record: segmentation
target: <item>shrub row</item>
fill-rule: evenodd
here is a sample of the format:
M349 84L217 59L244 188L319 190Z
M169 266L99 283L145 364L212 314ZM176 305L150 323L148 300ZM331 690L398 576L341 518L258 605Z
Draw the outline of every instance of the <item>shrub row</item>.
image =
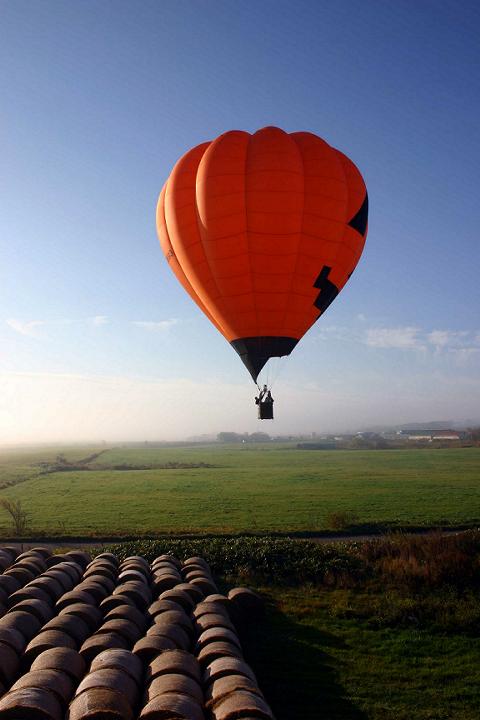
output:
M396 535L377 541L359 544L355 551L358 557L366 567L370 568L376 576L382 578L389 584L400 588L405 587L411 590L418 590L450 586L461 590L478 587L480 583L480 530L462 532L449 534L432 532L427 535Z
M427 535L395 535L370 541L320 544L308 541L259 537L142 540L107 546L109 550L116 553L121 559L138 553L150 561L160 553L170 553L180 557L202 555L217 575L229 578L283 584L313 583L318 584L354 584L362 579L371 578L398 589L419 590L449 586L463 589L480 587L480 530L451 534L432 533Z
M286 539L246 537L242 538L223 538L144 540L111 545L107 548L121 559L130 555L141 555L151 562L158 554L171 553L178 557L201 556L208 562L214 573L226 577L251 578L262 581L296 584L302 582L322 582L345 575L355 575L361 568L362 562L346 545L334 544L322 545L311 542Z

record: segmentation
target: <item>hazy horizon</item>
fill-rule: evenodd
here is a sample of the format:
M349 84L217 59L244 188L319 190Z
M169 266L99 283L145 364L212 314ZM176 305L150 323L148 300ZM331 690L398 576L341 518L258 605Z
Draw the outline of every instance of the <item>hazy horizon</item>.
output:
M474 69L479 63L480 8L475 3L4 3L0 11L3 166L0 169L0 444L171 440L226 430L276 434L339 432L373 425L478 417L480 405L479 99ZM370 198L370 222L365 252L348 286L280 367L274 386L275 422L258 422L253 398L256 390L238 356L188 298L163 259L154 228L157 195L178 157L194 145L233 128L251 131L274 123L288 131L312 130L352 158L364 175ZM277 375L268 367L260 382Z
M428 416L423 413L426 389L423 396L417 397L417 411L414 415L415 397L411 396L396 399L397 411L382 409L384 389L378 390L369 415L364 410L362 397L355 397L354 392L327 391L313 384L301 387L287 383L283 385L279 400L275 402L276 419L272 421L258 421L249 384L195 383L189 380L180 380L175 383L157 380L59 375L44 377L23 375L15 377L20 383L13 391L16 408L16 419L23 429L22 435L14 425L9 436L5 424L0 445L31 444L81 444L109 442L180 441L195 435L216 435L221 431L248 432L264 431L271 435L288 435L355 431L378 425L392 426L419 422L450 421L464 424L468 418L477 418L478 405L473 398L469 404L471 412L461 416L447 413L450 403L440 402L431 403L432 411ZM330 411L334 402L336 406L336 417L326 410L315 414L312 409L322 406ZM168 427L165 422L171 415L177 421ZM183 430L177 430L180 416ZM455 395L458 389L451 385L450 389ZM229 401L218 402L222 396Z

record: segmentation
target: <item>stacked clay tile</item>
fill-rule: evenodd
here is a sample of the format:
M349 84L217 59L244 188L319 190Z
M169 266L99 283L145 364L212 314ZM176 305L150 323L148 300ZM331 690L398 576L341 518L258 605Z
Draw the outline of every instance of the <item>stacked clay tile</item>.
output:
M4 718L17 718L41 720L61 720L65 715L76 684L84 672L84 663L76 651L81 641L78 634L81 630L74 617L70 621L67 615L61 620L65 600L79 582L89 558L87 554L73 551L62 556L52 556L43 548L36 548L16 557L15 561L0 577L0 585L8 593L7 602L8 611L0 618L0 642L11 650L9 662L0 662L6 692L0 700L0 716ZM11 576L17 581L17 588L11 582Z
M197 637L195 651L202 670L203 685L207 710L212 720L233 720L237 718L260 718L271 720L273 716L258 686L254 673L244 659L236 627L248 614L255 615L259 609L259 597L247 589L237 588L226 597L216 592L208 594L203 601L196 606L194 614ZM185 578L193 582L193 578L202 578L202 572L205 580L213 583L207 563L202 558L191 558L184 563L183 573Z
M92 560L87 553L72 551L63 555L52 555L41 547L18 555L14 548L0 548L0 697L0 718L20 718L24 720L89 720L109 718L113 720L271 720L273 716L243 655L237 629L244 620L254 618L259 608L259 597L245 588L235 588L226 596L220 594L207 563L200 557L190 558L183 563L171 555L161 555L149 566L143 557L129 556L120 565L115 554L103 553Z
M203 596L201 591L195 586L184 582L181 573L181 563L173 556L161 555L152 562L152 584L154 600L148 609L150 624L145 637L135 646L134 651L143 661L145 670L145 689L139 716L143 720L154 720L158 718L187 718L191 720L204 720L203 708L204 704L199 663L192 653L194 638L194 630L191 614L196 604Z
M114 555L105 553L100 557L103 572L112 582L111 592L101 599L100 607L104 618L96 631L82 646L80 653L90 669L78 687L67 716L71 720L101 717L132 719L138 703L143 677L143 668L141 662L130 650L144 632L147 624L145 612L151 598L149 565L142 557L127 558L117 569L117 560Z

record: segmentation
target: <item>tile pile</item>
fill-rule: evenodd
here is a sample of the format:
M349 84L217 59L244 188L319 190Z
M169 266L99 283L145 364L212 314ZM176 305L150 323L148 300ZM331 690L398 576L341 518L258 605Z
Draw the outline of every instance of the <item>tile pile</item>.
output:
M226 595L219 593L208 564L201 557L191 557L182 562L172 555L161 555L150 564L141 556L131 556L120 563L115 554L104 552L92 559L88 553L76 550L55 556L41 546L20 554L12 547L0 547L0 719L49 720L272 720L273 715L260 690L251 667L244 660L238 632L243 623L254 621L261 609L261 599L247 588L235 588Z

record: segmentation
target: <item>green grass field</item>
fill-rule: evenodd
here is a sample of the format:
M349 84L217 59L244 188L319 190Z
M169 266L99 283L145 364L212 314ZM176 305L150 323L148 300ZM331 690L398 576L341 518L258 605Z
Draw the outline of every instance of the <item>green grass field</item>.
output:
M368 619L344 616L337 609L351 593L343 590L326 591L321 589L304 587L288 589L269 586L265 591L270 600L265 620L255 625L247 635L245 646L247 658L255 669L260 685L270 702L278 720L327 718L331 720L456 720L477 720L480 706L480 651L477 637L470 637L460 632L441 633L426 629L390 627L374 627Z
M95 470L43 473L38 463L54 459L59 450L0 452L0 496L19 500L29 515L31 531L55 535L114 535L170 533L321 532L331 529L331 513L349 513L355 517L353 530L357 532L377 527L429 527L441 525L471 525L480 522L480 449L341 451L313 451L273 444L262 446L233 446L209 445L136 449L117 448L106 451L93 463ZM211 467L169 469L133 469L139 465L163 465L170 462L215 465ZM60 450L71 463L94 452L90 447ZM0 516L0 530L8 534L9 519L3 512ZM112 470L117 465L129 465L131 470Z

